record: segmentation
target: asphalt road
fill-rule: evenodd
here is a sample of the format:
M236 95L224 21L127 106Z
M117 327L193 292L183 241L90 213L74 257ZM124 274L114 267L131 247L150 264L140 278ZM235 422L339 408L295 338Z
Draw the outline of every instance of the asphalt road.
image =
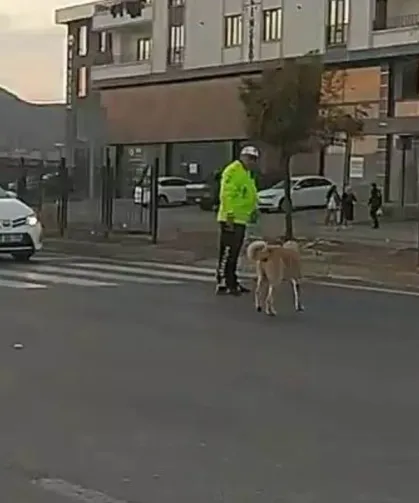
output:
M126 285L119 288L86 289L68 286L42 290L0 289L1 320L0 379L0 500L6 503L179 503L359 503L417 503L419 491L419 375L418 298L306 285L305 292L306 313L294 314L290 297L284 291L278 318L270 320L252 311L250 298L214 298L207 284L180 285ZM12 348L17 341L25 346L20 350Z

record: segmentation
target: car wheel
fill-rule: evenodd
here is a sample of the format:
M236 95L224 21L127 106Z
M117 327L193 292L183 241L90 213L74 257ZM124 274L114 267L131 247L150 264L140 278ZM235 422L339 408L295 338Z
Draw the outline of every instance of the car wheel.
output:
M168 200L167 196L163 195L159 195L158 198L158 205L161 206L167 206L169 204L169 200Z
M16 252L12 254L12 256L16 262L22 262L20 263L27 262L30 260L34 253L33 251L24 251L20 252Z
M283 213L284 211L284 199L281 199L278 204L277 210L279 213Z

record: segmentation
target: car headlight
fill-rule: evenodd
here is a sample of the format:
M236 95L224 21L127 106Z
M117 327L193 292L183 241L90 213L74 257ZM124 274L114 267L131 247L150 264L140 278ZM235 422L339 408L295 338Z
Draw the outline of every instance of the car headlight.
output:
M26 220L26 224L30 226L34 226L37 225L38 221L38 218L34 215L29 215Z

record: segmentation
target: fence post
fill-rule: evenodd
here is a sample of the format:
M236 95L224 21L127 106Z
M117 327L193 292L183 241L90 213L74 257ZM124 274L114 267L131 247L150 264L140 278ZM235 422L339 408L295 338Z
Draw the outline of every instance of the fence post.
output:
M149 207L150 213L151 235L152 243L156 244L158 240L158 230L159 224L158 220L159 214L158 180L159 176L159 168L160 162L159 158L155 158L154 165L151 170L150 191L150 198Z
M25 161L25 157L20 157L19 161L19 165L20 169L16 184L16 189L17 197L28 205L29 201L27 199L27 181Z
M106 183L107 185L106 170L106 159L105 161L101 167L101 190L100 194L101 210L101 223L103 227L104 231L106 228L106 194L107 190Z
M60 187L59 198L57 209L57 218L60 236L63 237L68 226L68 174L67 170L65 157L61 157L60 161L59 170Z
M115 193L114 188L114 184L113 167L111 161L110 152L108 153L107 172L107 229L109 234L113 229L113 225L114 203L114 197Z
M39 177L38 191L37 210L39 215L41 215L42 214L44 202L45 198L44 175L41 173Z
M104 228L104 234L105 238L108 238L113 226L113 193L112 170L110 152L109 148L106 148L105 153L105 162L102 168L102 182L101 205L101 221Z

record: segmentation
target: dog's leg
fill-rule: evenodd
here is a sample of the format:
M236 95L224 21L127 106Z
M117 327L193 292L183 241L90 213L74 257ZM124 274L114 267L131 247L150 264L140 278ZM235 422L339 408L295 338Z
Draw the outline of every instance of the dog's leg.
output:
M265 304L265 313L270 316L276 316L276 312L274 306L274 288L273 284L269 283L268 291Z
M259 273L257 277L257 282L255 290L255 295L254 299L255 303L255 308L257 312L261 312L262 310L262 304L261 299L263 283L263 276Z
M295 279L291 279L292 287L293 287L294 299L295 310L297 311L301 311L305 310L301 302L301 297L300 293L301 293L300 285L299 281Z

